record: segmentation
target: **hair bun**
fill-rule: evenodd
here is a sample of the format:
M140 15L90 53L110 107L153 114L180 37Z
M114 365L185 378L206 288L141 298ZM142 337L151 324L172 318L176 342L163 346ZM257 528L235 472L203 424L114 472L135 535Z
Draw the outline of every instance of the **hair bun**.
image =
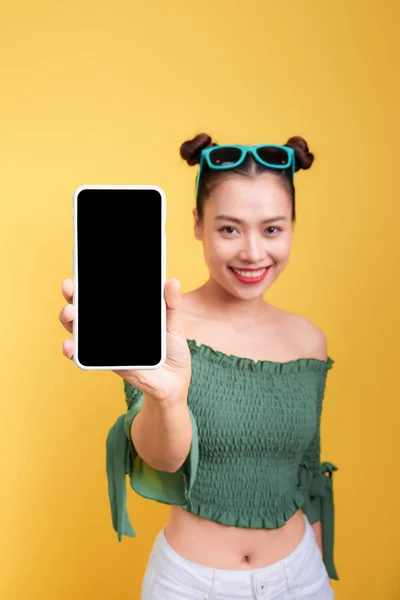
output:
M307 143L302 137L298 136L293 136L287 141L285 145L293 148L295 152L295 171L302 169L309 169L314 161L314 156L309 150Z
M204 133L201 133L196 135L193 139L185 141L180 148L180 156L191 166L199 164L200 160L201 151L206 148L210 146L214 146L218 144L212 143L212 139L209 135Z

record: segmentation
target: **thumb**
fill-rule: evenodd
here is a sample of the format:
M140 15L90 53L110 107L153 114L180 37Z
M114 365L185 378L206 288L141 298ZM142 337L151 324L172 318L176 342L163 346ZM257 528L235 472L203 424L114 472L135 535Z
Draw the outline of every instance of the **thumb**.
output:
M166 282L164 289L164 296L166 304L166 328L168 332L174 335L184 335L183 322L181 313L182 309L181 305L182 299L180 292L180 281L175 278Z

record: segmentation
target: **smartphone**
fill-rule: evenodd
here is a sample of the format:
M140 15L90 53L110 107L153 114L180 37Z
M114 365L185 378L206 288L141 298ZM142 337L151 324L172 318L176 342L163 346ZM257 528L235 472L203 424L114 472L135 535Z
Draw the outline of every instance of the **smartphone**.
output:
M165 227L166 217L166 199L163 190L159 186L143 185L82 185L76 189L73 195L73 222L74 226L73 269L75 318L73 327L74 349L74 362L81 369L94 370L157 369L166 361L166 310L164 296L166 261Z

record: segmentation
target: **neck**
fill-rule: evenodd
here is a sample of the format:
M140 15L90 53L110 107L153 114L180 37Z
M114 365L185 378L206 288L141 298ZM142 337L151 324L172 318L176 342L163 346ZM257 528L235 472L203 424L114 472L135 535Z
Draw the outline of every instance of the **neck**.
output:
M212 318L216 318L221 322L226 321L230 323L237 322L243 324L247 322L250 324L257 322L260 318L265 317L269 305L264 301L262 295L248 300L235 297L219 285L214 279L210 278L205 284L198 289L198 296L201 301L203 307Z

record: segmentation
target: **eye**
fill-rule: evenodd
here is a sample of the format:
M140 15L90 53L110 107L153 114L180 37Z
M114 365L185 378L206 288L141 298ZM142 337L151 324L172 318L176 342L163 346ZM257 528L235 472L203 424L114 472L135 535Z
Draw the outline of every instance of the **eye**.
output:
M217 231L224 231L228 229L236 229L232 226L226 226L221 228Z
M217 231L225 231L229 229L231 230L235 230L236 229L232 226L226 226L221 228ZM271 229L276 230L276 232L282 231L281 230L281 228L275 226L271 226L267 228L266 227L266 231ZM229 233L228 231L227 233ZM273 231L272 233L274 233Z

